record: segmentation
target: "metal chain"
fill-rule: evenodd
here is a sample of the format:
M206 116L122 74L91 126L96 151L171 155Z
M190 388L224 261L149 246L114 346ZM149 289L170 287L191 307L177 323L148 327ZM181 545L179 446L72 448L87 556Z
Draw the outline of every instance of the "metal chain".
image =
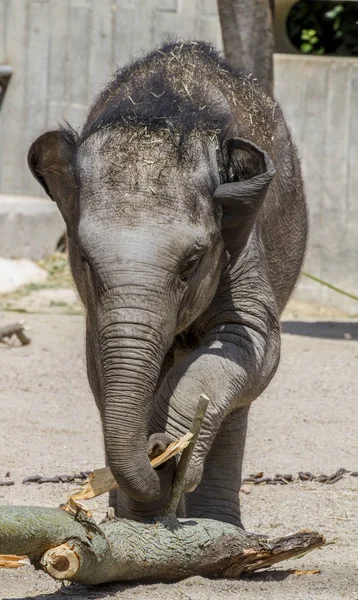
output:
M276 485L283 485L307 481L328 484L333 484L338 482L346 475L354 477L358 477L358 471L351 471L341 468L331 475L319 474L321 475L314 475L310 472L299 471L296 477L289 473L283 474L277 474L273 477L264 476L264 472L259 472L243 479L242 484L247 484L251 483L255 485L261 484ZM59 475L52 477L43 477L39 475L26 477L22 482L25 485L33 483L39 484L54 483L80 483L86 480L92 471L83 471L70 475ZM7 472L4 480L0 480L0 487L16 485L14 481L10 479L10 472Z
M297 483L304 481L317 482L327 484L332 484L336 483L342 479L344 475L349 475L354 477L358 477L358 471L351 471L341 468L331 475L319 474L321 475L314 475L310 472L306 472L300 471L296 477L291 474L277 474L273 477L264 476L263 472L253 474L248 477L243 479L243 484L250 483L257 485L259 484L278 485L285 485L291 483Z
M25 478L22 482L24 485L34 483L38 484L55 483L73 483L77 484L82 482L86 480L91 472L92 471L81 471L80 473L76 473L72 475L59 475L52 477L43 477L39 475L31 476ZM8 472L5 477L5 480L0 481L0 486L11 486L15 484L15 482L6 478L10 477L10 472Z

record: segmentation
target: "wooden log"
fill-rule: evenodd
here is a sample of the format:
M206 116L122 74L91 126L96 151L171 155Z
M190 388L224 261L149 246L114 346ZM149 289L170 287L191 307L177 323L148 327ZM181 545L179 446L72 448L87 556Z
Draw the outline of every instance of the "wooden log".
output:
M140 523L124 519L108 518L98 526L90 515L81 509L70 513L66 510L36 507L2 506L0 510L0 554L5 555L26 555L32 564L59 580L65 579L84 584L97 584L114 581L154 581L173 582L193 575L236 578L245 573L268 567L278 562L321 546L325 543L324 537L318 533L304 530L284 537L270 540L263 536L249 533L230 524L207 519L177 519L172 516L162 517L151 522Z
M17 336L22 345L28 345L31 341L25 333L26 329L23 322L18 322L6 326L0 327L0 343L6 339L11 339L15 335Z

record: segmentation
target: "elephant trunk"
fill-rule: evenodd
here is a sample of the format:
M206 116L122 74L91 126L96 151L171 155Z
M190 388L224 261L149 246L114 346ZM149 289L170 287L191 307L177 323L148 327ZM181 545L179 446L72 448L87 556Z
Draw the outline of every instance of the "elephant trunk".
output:
M150 464L147 451L148 421L151 404L165 355L173 339L175 324L169 325L162 316L156 315L155 311L141 308L129 308L127 307L109 310L99 333L104 400L104 412L103 416L105 447L109 465L120 489L130 497L141 502L155 501L160 495L160 482L157 474Z

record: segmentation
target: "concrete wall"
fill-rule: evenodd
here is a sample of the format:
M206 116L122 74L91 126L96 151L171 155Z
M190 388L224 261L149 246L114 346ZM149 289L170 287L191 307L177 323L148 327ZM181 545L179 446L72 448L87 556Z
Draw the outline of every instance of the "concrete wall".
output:
M276 56L276 95L283 108L288 122L293 132L302 160L310 212L311 231L305 269L315 275L358 295L358 58L313 57L281 54ZM338 306L347 311L358 314L358 303L340 295L303 277L299 291L300 296L305 299Z
M14 70L0 114L0 193L29 194L39 194L39 187L28 171L25 160L27 150L32 140L47 129L56 126L58 121L66 119L74 126L80 126L84 119L88 105L110 77L114 69L142 50L148 50L167 37L199 38L208 39L220 44L220 30L215 0L0 0L0 63L10 64Z
M109 78L112 71L142 50L147 50L167 38L196 38L209 40L222 47L216 0L0 0L0 63L11 64L14 72L0 114L0 194L41 195L39 186L31 176L26 165L26 152L31 142L36 136L66 118L74 127L82 124L89 103ZM311 236L306 268L316 275L358 294L358 59L311 57L281 54L276 56L276 92L295 136L302 158L311 215ZM358 305L308 280L303 280L298 293L306 299L339 306L346 310L358 312Z

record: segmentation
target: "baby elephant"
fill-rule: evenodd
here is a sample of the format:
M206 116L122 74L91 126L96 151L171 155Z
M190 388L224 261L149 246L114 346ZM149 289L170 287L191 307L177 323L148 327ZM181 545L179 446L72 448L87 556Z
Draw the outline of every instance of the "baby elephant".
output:
M59 207L67 226L69 256L73 276L86 311L86 347L88 379L102 418L107 463L121 488L109 498L118 515L140 520L160 512L168 497L176 461L154 471L147 453L162 451L173 437L178 438L189 429L201 393L211 399L188 472L184 507L187 517L208 517L240 525L239 491L249 405L268 385L278 366L280 351L280 315L295 285L304 255L307 230L307 214L298 157L279 106L252 78L232 69L211 46L201 42L169 43L117 72L93 104L80 136L69 127L44 133L31 146L27 158L32 173Z

